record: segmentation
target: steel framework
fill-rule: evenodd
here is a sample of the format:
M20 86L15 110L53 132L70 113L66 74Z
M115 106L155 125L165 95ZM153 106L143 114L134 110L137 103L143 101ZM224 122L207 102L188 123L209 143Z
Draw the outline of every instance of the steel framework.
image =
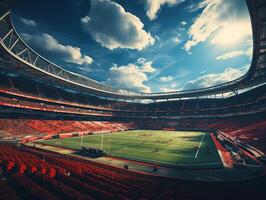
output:
M225 92L226 93L238 94L240 90L247 90L260 85L265 84L266 80L266 4L266 0L247 0L247 4L250 12L253 34L253 56L251 66L248 72L243 76L233 81L211 87L193 90L178 91L163 93L139 93L118 89L105 85L87 77L68 71L46 59L29 47L22 39L17 32L12 21L11 13L10 11L6 12L0 18L0 48L4 53L8 59L7 62L14 64L14 62L27 68L29 73L36 70L37 72L55 79L59 82L67 83L83 89L88 89L88 92L93 93L98 96L107 98L120 99L142 100L146 99L157 100L161 100L181 98L199 98L211 95L224 97Z

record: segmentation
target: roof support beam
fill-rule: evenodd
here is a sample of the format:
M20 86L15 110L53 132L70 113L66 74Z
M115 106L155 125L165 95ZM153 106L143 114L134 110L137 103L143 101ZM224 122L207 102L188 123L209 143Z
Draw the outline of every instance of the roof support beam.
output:
M25 52L28 48L26 48L21 51L22 52L17 53L17 56L19 56Z
M0 21L2 21L9 13L10 15L10 11L8 12L2 16L0 17Z
M3 42L13 31L13 29L11 29L2 39Z
M33 64L34 65L35 65L39 57L40 56L37 56L34 61Z
M12 42L13 36L13 32L12 32L9 40L8 47L9 49L10 47Z
M11 51L15 46L19 40L20 39L17 39L10 48L9 50Z

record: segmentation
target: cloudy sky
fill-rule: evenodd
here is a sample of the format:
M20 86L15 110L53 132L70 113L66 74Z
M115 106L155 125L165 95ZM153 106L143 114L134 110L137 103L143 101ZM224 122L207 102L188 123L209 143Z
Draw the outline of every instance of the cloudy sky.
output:
M166 92L187 89L194 89L218 84L232 80L241 76L248 70L252 55L252 35L249 15L245 0L119 0L67 0L63 1L41 0L27 0L22 2L18 1L13 11L13 19L18 31L27 43L38 52L55 63L68 70L79 73L111 86L141 92Z

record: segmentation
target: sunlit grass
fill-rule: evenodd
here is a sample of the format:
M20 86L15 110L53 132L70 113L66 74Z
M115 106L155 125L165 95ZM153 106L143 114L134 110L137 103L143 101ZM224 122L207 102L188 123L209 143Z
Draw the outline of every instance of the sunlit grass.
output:
M204 132L166 131L142 130L136 130L132 131L126 131L108 134L103 134L103 148L109 155L132 159L157 163L182 164L196 164L217 163L221 163L220 158L215 146L209 134ZM81 137L73 137L71 138L46 140L41 142L48 144L76 149L81 149ZM102 134L84 136L83 139L82 146L98 148L101 148ZM207 154L207 146L211 152ZM198 156L196 153L199 148ZM201 140L202 142L200 147Z

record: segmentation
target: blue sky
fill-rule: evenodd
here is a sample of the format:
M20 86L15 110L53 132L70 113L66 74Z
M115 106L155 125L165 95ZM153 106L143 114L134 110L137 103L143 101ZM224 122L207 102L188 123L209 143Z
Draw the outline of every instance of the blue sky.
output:
M166 92L187 89L194 89L218 84L235 79L243 75L248 70L252 55L252 36L249 15L246 5L245 0L139 0L132 1L126 0L67 0L63 1L41 0L27 0L27 3L18 1L13 11L13 18L18 31L27 43L38 52L55 63L68 70L79 73L111 86L141 92Z

